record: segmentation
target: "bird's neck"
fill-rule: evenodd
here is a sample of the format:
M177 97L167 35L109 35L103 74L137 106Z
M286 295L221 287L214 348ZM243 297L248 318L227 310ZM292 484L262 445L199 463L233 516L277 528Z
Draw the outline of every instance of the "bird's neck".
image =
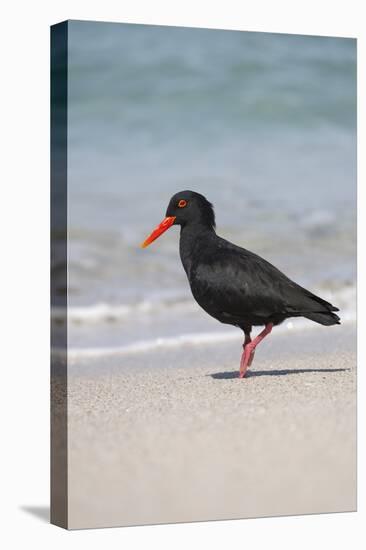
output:
M201 247L204 248L209 240L216 235L214 228L206 224L197 222L198 223L190 223L181 227L180 240L180 255L182 263L188 277L190 273L192 262L195 258L199 257Z

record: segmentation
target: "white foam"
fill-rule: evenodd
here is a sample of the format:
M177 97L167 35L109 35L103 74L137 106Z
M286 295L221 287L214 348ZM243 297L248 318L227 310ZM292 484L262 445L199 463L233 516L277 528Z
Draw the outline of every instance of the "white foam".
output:
M116 321L120 321L133 315L146 314L169 308L176 308L182 311L192 311L198 307L193 301L178 301L174 302L156 301L150 301L146 300L133 304L124 305L126 304L114 305L101 302L89 306L71 307L67 308L67 321L79 324L83 323L94 323ZM51 311L51 316L53 320L64 322L66 318L66 308L60 307L53 307Z
M198 345L222 343L233 341L241 341L242 337L241 332L232 330L232 332L189 333L172 337L151 339L138 341L122 346L110 347L70 348L67 353L68 360L74 360L86 358L90 359L95 358L130 355L159 350L178 348L185 345L193 346ZM288 321L276 328L276 331L285 332L289 331L310 330L317 326L313 323L305 319L296 319L296 322ZM54 348L51 353L57 358L66 358L66 354L64 350L58 348ZM352 314L343 317L343 322L354 322L355 318Z
M236 332L231 333L217 332L211 333L185 334L174 337L162 338L158 338L150 340L144 340L131 343L124 346L92 348L73 348L69 349L67 355L69 359L106 357L116 355L127 355L162 349L176 348L185 345L199 345L238 340L242 337ZM65 357L65 351L55 347L51 352L57 357Z
M200 308L190 296L186 300L181 296L171 297L166 296L150 300L144 300L131 304L112 304L101 302L87 306L73 307L69 307L67 311L67 317L68 321L76 324L91 324L115 321L122 321L133 316L162 312L169 309L170 313L174 308L177 312L193 312ZM340 308L340 314L342 319L349 318L349 313L355 311L356 299L356 287L349 285L335 290L315 289L315 294L319 295L323 298L330 301ZM53 307L51 311L52 320L63 322L66 317L66 312L65 308L59 307Z

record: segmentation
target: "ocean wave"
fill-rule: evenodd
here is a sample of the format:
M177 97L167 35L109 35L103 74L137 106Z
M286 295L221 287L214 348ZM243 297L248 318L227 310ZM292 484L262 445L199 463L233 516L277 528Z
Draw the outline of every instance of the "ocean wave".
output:
M198 306L194 301L191 296L183 297L180 294L175 296L168 296L156 297L152 300L143 300L135 303L127 304L113 304L102 302L85 306L71 307L67 308L67 318L69 322L77 324L92 324L122 321L134 316L153 314L163 312L168 309L170 313L189 313L197 311ZM354 313L356 306L356 287L352 285L348 285L335 290L331 290L320 288L315 292L327 300L335 304L341 311L342 318L347 318ZM53 307L51 311L51 319L57 322L64 322L66 319L66 308L60 307Z
M72 307L67 308L57 307L52 308L51 313L52 320L60 322L64 322L67 314L68 321L78 324L85 323L92 323L121 321L133 315L137 315L153 313L167 309L177 308L181 311L194 311L197 307L190 297L186 300L178 299L174 301L164 299L151 301L145 300L132 304L123 304L115 305L102 302L86 306Z
M72 348L68 350L67 357L72 360L80 358L95 358L119 355L128 355L163 349L170 349L180 347L184 345L198 345L237 340L239 337L238 333L211 332L213 333L201 333L195 334L191 333L179 335L178 336L137 341L123 346L91 348ZM52 351L53 355L57 357L65 357L67 353L63 350L55 347Z
M105 347L70 348L67 352L62 348L52 348L52 355L58 359L66 359L66 357L71 361L82 359L96 359L104 357L133 355L152 351L173 349L181 347L185 345L190 346L209 345L234 341L242 341L242 335L238 331L228 332L217 332L204 333L206 332L181 334L173 337L158 338L147 340L136 341L123 346ZM282 332L305 330L312 330L316 325L304 319L296 319L296 322L289 320L276 328L277 331ZM350 312L343 316L343 323L354 322L357 317Z

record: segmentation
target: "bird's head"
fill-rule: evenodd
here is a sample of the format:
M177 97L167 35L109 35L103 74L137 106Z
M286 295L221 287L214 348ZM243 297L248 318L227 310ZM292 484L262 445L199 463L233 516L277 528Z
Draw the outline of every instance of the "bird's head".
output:
M166 212L166 216L162 222L157 226L142 244L142 248L145 248L155 240L170 227L173 225L185 226L191 224L203 225L211 229L215 229L215 217L212 204L202 195L196 192L185 190L177 193L171 198Z

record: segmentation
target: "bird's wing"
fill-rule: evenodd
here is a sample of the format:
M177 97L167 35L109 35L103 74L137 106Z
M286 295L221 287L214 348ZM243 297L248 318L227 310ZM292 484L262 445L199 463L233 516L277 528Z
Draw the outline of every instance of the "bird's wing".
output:
M256 255L235 246L217 249L214 257L202 256L192 270L190 281L193 294L200 305L212 313L226 313L239 316L245 314L250 314L265 318L275 314L288 316L317 311L319 312L337 310L332 305L314 295L291 280L270 263Z

